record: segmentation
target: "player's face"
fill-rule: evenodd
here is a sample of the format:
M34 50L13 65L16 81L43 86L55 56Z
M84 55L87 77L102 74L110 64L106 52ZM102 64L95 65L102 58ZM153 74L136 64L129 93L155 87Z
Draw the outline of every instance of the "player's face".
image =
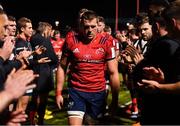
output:
M23 29L24 34L28 37L28 38L32 36L33 29L32 28L32 23L26 23L26 25Z
M104 22L98 22L98 32L101 33L104 31L105 26Z
M16 32L16 21L10 21L9 19L8 24L8 30L9 30L8 34L11 36L15 36Z
M91 40L96 36L97 32L97 19L95 18L91 20L84 20L83 24L83 28L85 37L89 40Z
M145 23L143 24L139 27L143 40L147 41L151 39L152 37L152 33L153 35L152 31L152 27L149 23Z

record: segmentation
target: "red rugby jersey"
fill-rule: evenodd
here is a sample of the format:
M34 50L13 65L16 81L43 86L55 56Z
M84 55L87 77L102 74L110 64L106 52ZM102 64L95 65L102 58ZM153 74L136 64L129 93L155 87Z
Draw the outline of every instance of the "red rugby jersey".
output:
M113 39L112 43L115 48L115 51L119 51L119 43L117 39L113 38ZM109 35L107 32L102 32L101 34L104 36Z
M52 39L51 40L52 45L56 54L57 54L62 51L62 48L65 40L61 38L60 38L56 40Z
M70 85L78 90L86 92L96 92L100 91L105 90L105 79L104 77L105 63L107 60L111 60L115 58L115 50L113 44L113 39L111 36L107 35L97 34L97 35L89 44L85 44L80 40L82 40L80 36L74 32L71 32L67 34L65 45L66 43L65 50L63 50L63 55L68 56L70 59L70 67L69 83Z

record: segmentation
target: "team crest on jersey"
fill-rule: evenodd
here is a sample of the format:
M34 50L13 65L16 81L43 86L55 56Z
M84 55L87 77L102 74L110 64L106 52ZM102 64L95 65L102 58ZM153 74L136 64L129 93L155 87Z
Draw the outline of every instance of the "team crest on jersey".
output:
M99 48L96 50L96 54L104 54L104 52L105 52L103 48Z
M80 52L78 48L75 48L73 51L73 53L79 53Z

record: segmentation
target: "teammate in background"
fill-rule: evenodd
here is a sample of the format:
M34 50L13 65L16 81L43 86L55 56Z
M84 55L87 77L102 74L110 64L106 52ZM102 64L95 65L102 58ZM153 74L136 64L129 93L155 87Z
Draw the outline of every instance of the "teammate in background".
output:
M55 52L59 59L61 58L62 52L62 48L65 40L62 38L61 39L61 34L59 30L55 30L52 39L51 37L51 42Z

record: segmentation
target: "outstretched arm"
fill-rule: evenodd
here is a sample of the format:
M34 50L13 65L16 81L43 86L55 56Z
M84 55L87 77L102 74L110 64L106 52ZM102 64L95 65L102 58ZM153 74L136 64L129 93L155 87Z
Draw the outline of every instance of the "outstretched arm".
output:
M158 83L157 81L151 80L147 80L143 79L142 82L143 83L139 83L138 81L138 85L146 91L153 93L160 92L168 94L180 94L180 81L174 83L162 84Z

